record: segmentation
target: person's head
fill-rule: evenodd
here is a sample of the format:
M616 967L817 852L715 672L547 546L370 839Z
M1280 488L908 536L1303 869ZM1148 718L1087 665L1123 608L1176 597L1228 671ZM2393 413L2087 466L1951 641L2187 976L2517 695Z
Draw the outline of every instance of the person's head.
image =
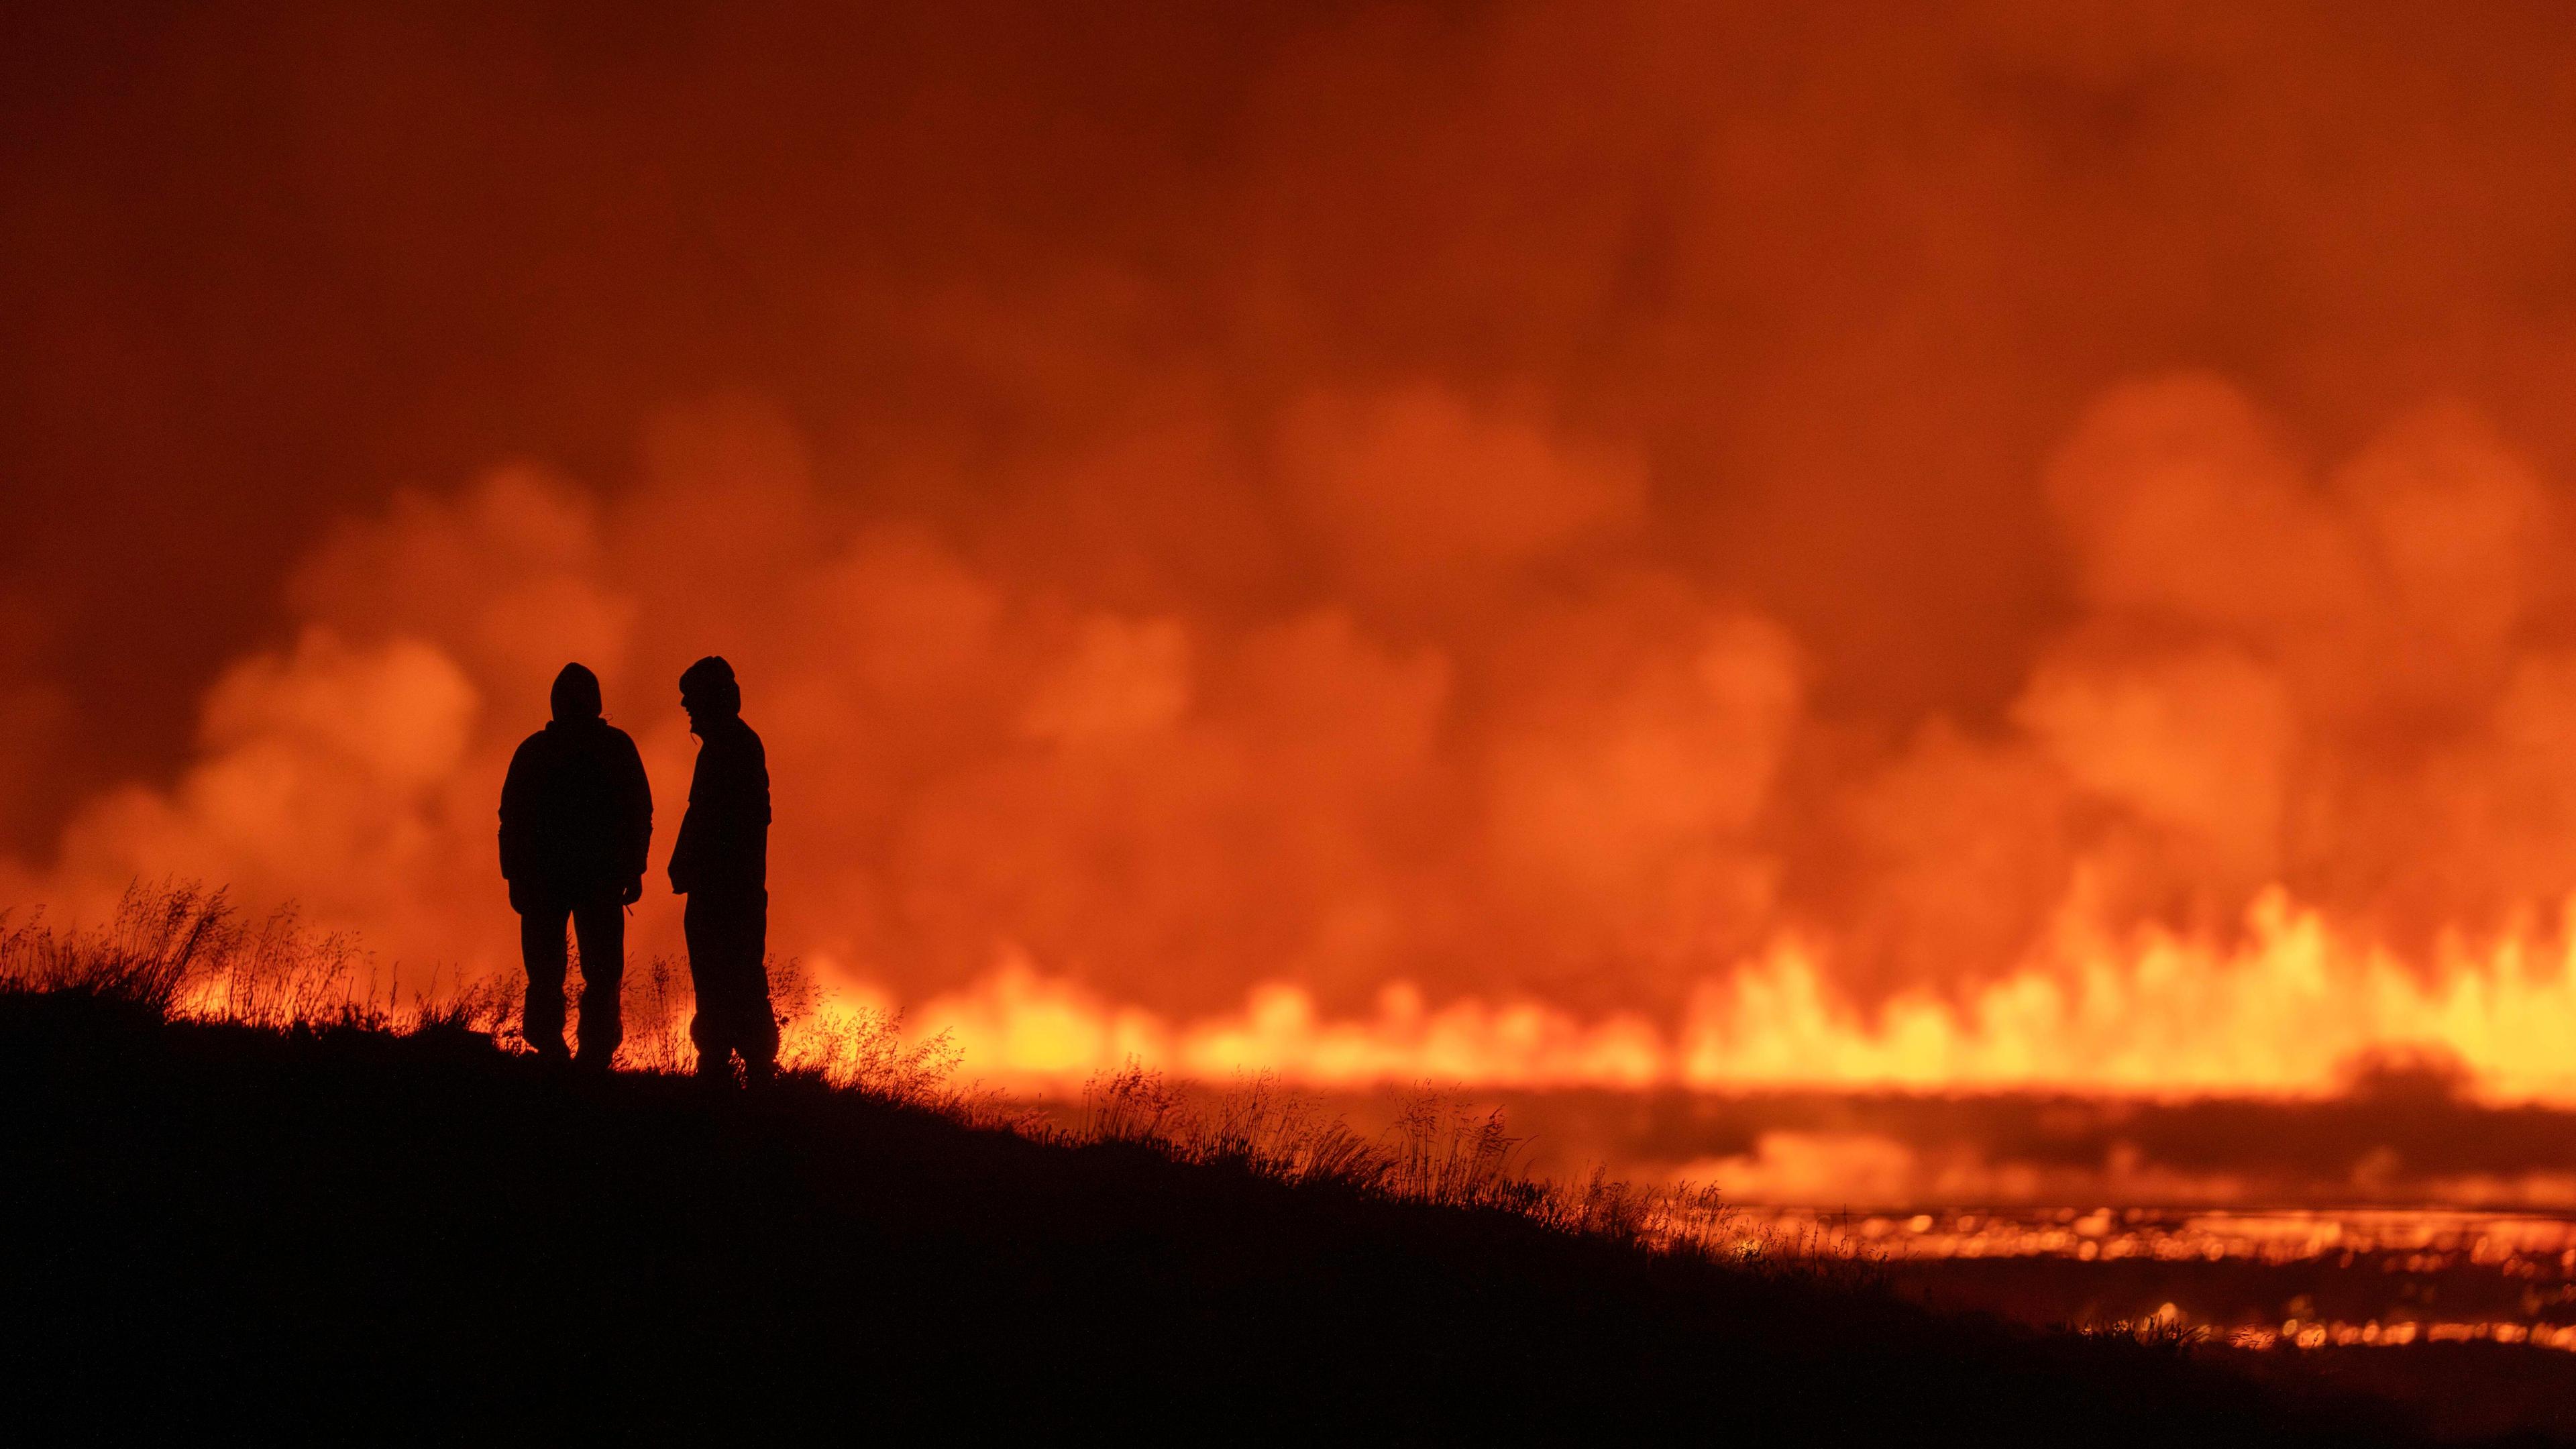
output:
M740 688L729 662L718 656L708 656L691 665L680 677L681 704L694 723L718 721L738 715L741 707Z
M552 715L555 721L568 724L592 721L601 717L603 706L600 686L594 672L576 662L567 664L556 677L551 690Z

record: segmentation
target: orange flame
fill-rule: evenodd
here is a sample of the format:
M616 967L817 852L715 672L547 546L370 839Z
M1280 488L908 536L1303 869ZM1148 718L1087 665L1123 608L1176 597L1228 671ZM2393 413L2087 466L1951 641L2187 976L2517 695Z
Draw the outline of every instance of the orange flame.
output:
M1672 1030L1626 1012L1588 1019L1535 999L1459 997L1435 1006L1410 982L1385 987L1372 1017L1329 1019L1304 987L1279 981L1253 987L1238 1012L1180 1021L1105 999L1012 953L970 989L929 997L907 1013L915 1032L948 1032L971 1074L1000 1085L1057 1091L1130 1059L1209 1079L1262 1069L1311 1086L1350 1087L1433 1079L1486 1087L1735 1088L1797 1085L2070 1089L2156 1096L2218 1091L2289 1095L2328 1094L2351 1059L2377 1048L2404 1047L2456 1054L2489 1098L2576 1101L2576 944L2513 936L2480 953L2452 947L2436 972L2419 972L2386 951L2339 937L2323 916L2274 889L2257 899L2242 943L2228 948L2152 927L2115 942L2067 928L2052 953L1957 999L1903 994L1869 1017L1839 999L1818 950L1787 940L1700 989ZM893 994L864 986L853 999L891 1006Z

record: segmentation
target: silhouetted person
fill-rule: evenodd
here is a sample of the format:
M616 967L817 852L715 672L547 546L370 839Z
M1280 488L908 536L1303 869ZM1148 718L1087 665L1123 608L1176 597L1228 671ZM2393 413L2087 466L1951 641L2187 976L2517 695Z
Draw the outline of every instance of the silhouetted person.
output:
M684 928L696 1005L691 1031L702 1076L729 1077L731 1056L739 1055L748 1081L766 1080L776 1060L777 1035L764 964L766 923L766 838L772 815L763 742L740 717L740 689L729 663L712 655L693 664L680 678L682 704L700 741L687 808L667 869L674 891L685 895Z
M507 772L500 807L499 853L512 907L521 915L521 944L528 977L522 1031L541 1057L559 1061L567 1056L564 1033L567 916L578 939L584 983L578 1029L581 1063L604 1071L620 1044L624 906L640 898L652 816L649 782L632 738L603 719L599 682L590 670L574 662L561 670L551 690L552 721L518 747Z

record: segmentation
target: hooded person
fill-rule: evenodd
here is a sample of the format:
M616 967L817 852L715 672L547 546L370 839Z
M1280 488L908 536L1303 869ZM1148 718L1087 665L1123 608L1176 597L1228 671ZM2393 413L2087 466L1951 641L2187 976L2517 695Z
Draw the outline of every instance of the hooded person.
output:
M580 663L570 663L558 674L551 691L552 721L518 746L507 771L500 806L499 849L511 905L521 916L521 946L528 977L522 1031L541 1057L559 1061L568 1055L564 1038L567 919L578 942L583 985L578 1026L580 1063L604 1070L623 1040L621 1011L625 906L640 898L653 817L649 783L633 739L604 720L598 678Z
M727 1077L738 1055L747 1081L764 1081L772 1071L779 1039L765 972L767 834L771 820L769 781L761 738L740 718L741 689L727 660L710 656L690 666L680 678L681 703L700 742L688 803L667 869L674 892L685 894L684 931L696 1004L691 1030L701 1075Z

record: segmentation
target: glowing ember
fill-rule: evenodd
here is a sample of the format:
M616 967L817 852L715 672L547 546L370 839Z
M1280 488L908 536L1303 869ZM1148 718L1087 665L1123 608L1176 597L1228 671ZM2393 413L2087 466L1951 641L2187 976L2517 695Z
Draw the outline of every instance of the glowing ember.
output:
M2576 1351L2576 1218L2474 1214L2441 1210L2177 1215L2147 1209L1853 1216L1802 1210L1734 1209L1728 1219L1750 1242L1805 1244L1882 1259L1896 1278L1941 1300L1995 1307L2043 1322L2162 1323L2247 1347L2401 1346L2417 1342L2491 1342Z

